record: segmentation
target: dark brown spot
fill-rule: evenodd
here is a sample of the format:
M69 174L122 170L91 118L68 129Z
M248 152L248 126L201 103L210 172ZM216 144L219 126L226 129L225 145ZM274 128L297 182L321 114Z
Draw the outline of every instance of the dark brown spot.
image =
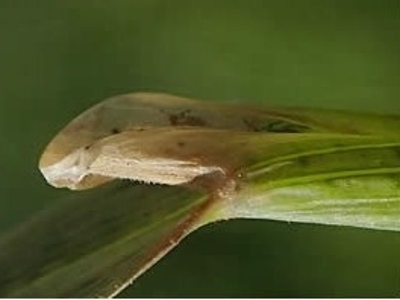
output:
M191 110L185 110L175 114L170 114L169 117L170 124L173 126L185 125L190 126L198 126L203 127L201 126L206 126L207 124L202 118L195 116L189 114L191 114Z
M174 126L176 126L178 123L178 119L177 115L170 115L169 118L170 124Z
M115 129L114 127L111 131L112 134L117 134L121 132L121 130L120 129L115 127Z
M185 145L185 143L181 141L177 142L177 145L180 147L184 147Z
M268 118L263 120L256 120L244 119L242 120L245 125L249 131L259 132L280 133L298 133L307 132L310 128L302 124L289 122L281 119L272 119Z
M260 130L256 125L254 121L248 119L244 119L242 120L243 122L246 126L249 131L259 132Z

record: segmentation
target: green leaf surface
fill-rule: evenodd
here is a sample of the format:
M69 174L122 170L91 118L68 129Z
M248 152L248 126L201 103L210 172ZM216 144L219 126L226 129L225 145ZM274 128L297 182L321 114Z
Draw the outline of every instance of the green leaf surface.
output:
M55 209L42 213L0 239L0 294L4 297L102 297L113 295L127 285L131 280L153 264L167 251L177 244L181 239L191 231L195 217L191 213L202 204L204 198L196 192L183 189L168 187L136 185L127 183L109 186L72 196L61 203Z

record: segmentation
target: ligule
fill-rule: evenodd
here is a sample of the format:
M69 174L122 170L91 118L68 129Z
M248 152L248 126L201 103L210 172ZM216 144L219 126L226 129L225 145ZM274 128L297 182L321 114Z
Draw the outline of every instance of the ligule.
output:
M80 194L72 194L72 201L33 219L1 239L0 274L0 296L74 297L114 296L144 272L191 232L205 224L222 219L239 218L273 219L291 222L308 222L400 231L400 154L400 117L362 113L296 108L257 108L241 105L218 104L158 93L137 93L112 97L87 110L72 121L49 143L40 160L39 167L48 182L54 186L75 189L90 189L119 178L156 183L165 185L133 185L130 181L123 187L117 184ZM166 184L179 186L169 188Z

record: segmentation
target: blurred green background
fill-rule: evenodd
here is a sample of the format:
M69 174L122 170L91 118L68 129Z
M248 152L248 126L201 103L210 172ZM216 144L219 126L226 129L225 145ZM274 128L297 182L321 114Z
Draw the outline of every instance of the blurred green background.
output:
M0 231L5 231L17 225L44 208L57 205L57 200L71 193L49 187L36 169L38 158L45 145L56 132L81 111L109 96L134 91L160 91L197 98L237 102L336 108L400 113L400 1L294 0L290 1L174 0L95 0L41 1L0 0L0 134L2 138L0 153ZM143 276L121 296L264 297L400 297L400 233L269 221L238 220L220 223L205 227L192 235Z

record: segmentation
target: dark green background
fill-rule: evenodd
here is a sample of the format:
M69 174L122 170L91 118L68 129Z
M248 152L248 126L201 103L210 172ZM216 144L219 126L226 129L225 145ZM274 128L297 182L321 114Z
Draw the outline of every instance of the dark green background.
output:
M316 1L252 1L114 0L58 1L0 0L0 135L2 139L0 151L0 227L2 231L11 228L43 208L57 204L57 200L72 192L53 189L47 185L35 166L44 146L57 130L87 107L109 96L134 91L161 91L198 98L255 103L340 108L359 110L400 112L400 1ZM400 233L267 221L225 221L204 228L190 236L177 248L136 282L123 296L215 296L310 297L317 296L400 297Z

